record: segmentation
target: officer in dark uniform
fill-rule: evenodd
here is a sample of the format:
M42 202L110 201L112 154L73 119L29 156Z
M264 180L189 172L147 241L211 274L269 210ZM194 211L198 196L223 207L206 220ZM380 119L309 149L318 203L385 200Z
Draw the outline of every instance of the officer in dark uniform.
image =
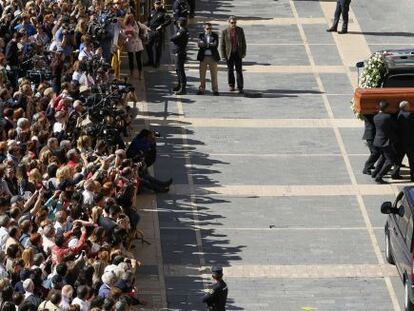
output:
M375 115L372 114L368 115L363 115L364 125L364 131L362 139L365 140L370 152L370 156L369 157L365 163L363 170L363 174L371 175L371 171L377 161L380 157L381 154L377 148L373 146L373 142L375 137L375 131L374 116Z
M189 17L190 11L190 7L187 0L175 0L172 7L173 15L175 22L177 23L180 18L184 18L187 22L187 18Z
M151 10L148 22L148 25L151 30L149 33L148 43L146 47L147 52L148 56L148 64L155 67L159 67L161 57L164 32L165 27L171 23L171 16L167 15L166 11L162 6L160 0L156 0L154 3L154 8ZM155 48L155 62L154 59L154 46Z
M187 80L184 68L185 61L187 56L186 51L189 38L189 33L186 27L186 18L180 18L177 22L178 29L176 35L172 36L170 40L173 44L173 51L172 51L175 55L175 63L177 76L178 80L178 84L173 90L176 95L181 95L186 94L186 88Z
M352 0L337 0L336 10L335 11L333 24L331 28L327 29L328 32L336 32L338 27L340 16L342 14L343 23L342 24L342 30L337 33L340 34L346 34L348 31L349 10L349 9L351 1Z
M221 266L212 266L211 270L212 272L212 277L215 281L215 284L210 288L208 293L203 297L202 301L207 304L208 310L213 311L225 311L226 301L227 301L228 291L227 284L222 280L223 276L223 270Z

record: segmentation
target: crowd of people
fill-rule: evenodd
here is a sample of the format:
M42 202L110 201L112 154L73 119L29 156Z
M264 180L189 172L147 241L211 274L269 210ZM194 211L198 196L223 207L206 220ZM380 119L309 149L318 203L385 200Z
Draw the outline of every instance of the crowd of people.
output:
M409 102L403 100L399 105L399 113L392 113L389 103L382 100L379 104L379 112L375 115L364 115L365 128L363 138L366 141L370 151L370 155L365 164L363 169L363 173L372 176L376 183L381 184L388 183L382 178L389 173L392 179L402 179L400 171L404 157L407 156L410 170L410 180L414 183L414 114L411 112L413 108Z
M159 2L155 4L150 24L136 22L134 2L122 0L104 1L94 0L75 1L15 0L0 1L0 300L0 311L24 311L47 310L51 311L128 310L131 306L146 303L138 296L134 277L140 264L132 255L133 241L137 236L140 217L137 211L137 194L144 189L157 192L167 192L173 180L160 181L150 175L147 170L156 160L156 132L144 129L135 136L128 148L123 141L129 134L132 117L127 102L135 100L134 88L128 81L120 80L116 63L119 59L118 51L121 43L128 54L130 71L137 79L142 76L142 54L145 38L150 37L147 49L155 49L154 65L159 64L159 35L170 22ZM138 72L133 70L136 61Z
M159 67L166 28L173 22L178 33L171 38L173 45L180 42L179 34L186 25L187 19L194 16L195 1L175 0L173 6L173 16L169 17L160 0L156 0L146 23L136 20L136 1L120 0L29 0L1 0L0 5L0 311L87 311L91 310L126 311L132 306L147 303L137 293L135 278L140 263L132 253L134 239L139 237L139 214L137 210L137 195L144 190L160 193L168 192L173 179L162 181L150 176L148 169L156 161L156 141L158 133L143 128L128 145L123 141L129 136L133 117L127 102L136 101L134 86L126 79L120 79L120 50L127 52L130 78L142 79L144 50L148 57L148 65ZM236 17L229 19L229 31L222 34L222 52L230 68L236 66L238 91L243 91L241 60L245 53L244 33L236 24ZM212 35L211 24L205 24L205 35L200 36L200 62L205 76L207 66L217 75L216 63L220 58L217 52L218 36ZM204 301L210 305L225 304L227 293L220 266L215 273L218 286ZM175 52L183 74L188 34L187 30L184 51L179 48ZM229 85L234 91L236 82L232 71L229 75ZM185 93L185 81L180 79L179 90ZM218 93L217 78L213 82L213 93ZM202 77L200 92L204 92L206 79Z

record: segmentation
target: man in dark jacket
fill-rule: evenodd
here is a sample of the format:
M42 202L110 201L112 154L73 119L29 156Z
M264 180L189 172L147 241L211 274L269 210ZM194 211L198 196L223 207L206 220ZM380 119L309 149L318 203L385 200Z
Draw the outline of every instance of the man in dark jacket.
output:
M398 123L400 138L400 142L402 149L402 153L398 159L400 164L404 155L408 155L407 156L409 162L410 172L411 181L414 181L414 115L410 112L411 108L410 102L405 101L400 102L400 110L397 121Z
M337 33L340 34L346 34L348 31L349 10L349 9L351 1L352 0L337 0L336 9L334 15L334 19L333 24L331 28L327 29L328 32L336 32L338 27L340 16L342 14L343 21L342 26L342 30Z
M365 163L363 171L363 174L371 175L371 171L377 161L380 157L381 153L380 153L379 149L373 146L373 142L375 137L375 131L374 116L375 115L372 114L368 115L363 115L364 125L364 133L362 139L365 140L370 152L370 156L369 157Z
M209 290L208 294L203 297L202 301L207 304L208 310L215 311L225 311L226 301L227 301L228 291L227 284L223 280L223 270L221 266L213 266L211 269L212 273L212 277L215 283Z
M200 61L200 85L198 95L203 95L205 91L206 79L206 75L207 67L209 67L211 76L212 89L215 96L219 95L218 89L217 74L218 73L217 66L217 62L220 60L220 56L218 52L218 43L219 39L218 34L212 31L212 27L211 23L204 23L204 32L199 34L199 39L198 43L199 49L197 57L197 60Z
M190 7L187 1L188 0L175 0L172 6L173 16L177 26L178 20L181 18L185 19L187 21L188 18L190 13Z
M396 171L398 169L396 157L396 153L394 147L398 140L397 130L398 131L397 122L391 114L387 112L388 104L385 100L379 103L379 113L374 118L375 129L376 131L373 146L378 148L381 153L381 157L375 169L372 174L373 177L377 183L382 184L386 183L383 179L383 177L390 169L394 164L394 168L391 173L391 177L395 177Z
M164 36L164 31L165 27L171 23L171 19L164 8L163 8L160 0L156 0L154 3L154 8L155 9L151 10L148 22L148 25L151 30L149 33L148 43L146 47L147 52L148 56L148 64L155 67L159 67L162 51L162 44ZM154 57L154 46L155 48L155 60Z
M178 84L173 90L176 95L181 95L186 94L186 88L187 80L184 68L185 61L187 56L186 51L189 38L189 33L186 27L186 18L180 18L177 22L178 30L176 34L172 36L170 40L173 44L173 51L172 51L175 55L175 61L176 71L178 79Z
M237 26L237 19L235 16L231 16L228 20L229 24L227 28L222 31L221 42L221 56L226 60L228 69L228 83L231 91L235 91L235 86L234 67L236 68L237 80L237 87L241 95L243 92L244 85L242 69L242 60L246 55L246 42L244 32L242 28Z

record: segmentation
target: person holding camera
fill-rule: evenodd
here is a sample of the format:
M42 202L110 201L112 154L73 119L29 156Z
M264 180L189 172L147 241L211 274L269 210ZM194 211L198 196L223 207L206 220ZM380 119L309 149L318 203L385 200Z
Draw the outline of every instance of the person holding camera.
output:
M122 33L126 39L126 47L128 54L129 68L131 76L133 75L134 67L134 56L137 62L138 74L138 79L141 80L142 78L142 51L144 50L144 46L143 41L147 34L150 28L140 22L135 20L133 14L127 14L124 19Z
M156 67L159 67L162 53L162 46L164 35L164 30L171 22L171 18L166 12L166 10L162 7L161 0L156 0L154 3L154 8L151 10L149 18L148 23L150 30L148 37L148 43L146 48L148 57L148 65ZM154 47L155 49L155 59L154 56Z
M207 66L210 70L213 95L219 96L218 87L217 74L218 76L217 64L220 59L220 56L218 50L218 44L219 38L218 34L212 31L212 23L204 23L204 32L199 35L199 39L198 43L199 49L197 57L197 60L200 61L200 86L197 95L203 95L205 91L206 81L206 76Z

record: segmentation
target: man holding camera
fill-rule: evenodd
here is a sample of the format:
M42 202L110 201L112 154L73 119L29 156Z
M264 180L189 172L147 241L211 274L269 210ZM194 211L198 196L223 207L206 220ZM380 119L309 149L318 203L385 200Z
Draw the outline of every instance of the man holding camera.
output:
M207 304L208 310L215 311L224 311L225 309L228 294L228 290L227 285L223 279L223 268L217 265L213 265L211 269L213 279L215 283L209 290L207 294L203 297L202 302Z
M199 49L197 57L197 60L200 61L200 86L197 95L203 95L205 91L206 80L206 76L207 66L210 70L213 95L217 96L219 95L218 88L217 74L218 72L217 68L217 64L220 59L220 56L218 50L218 44L219 38L218 34L212 31L212 27L211 23L204 23L204 32L199 34L199 39L198 43Z

